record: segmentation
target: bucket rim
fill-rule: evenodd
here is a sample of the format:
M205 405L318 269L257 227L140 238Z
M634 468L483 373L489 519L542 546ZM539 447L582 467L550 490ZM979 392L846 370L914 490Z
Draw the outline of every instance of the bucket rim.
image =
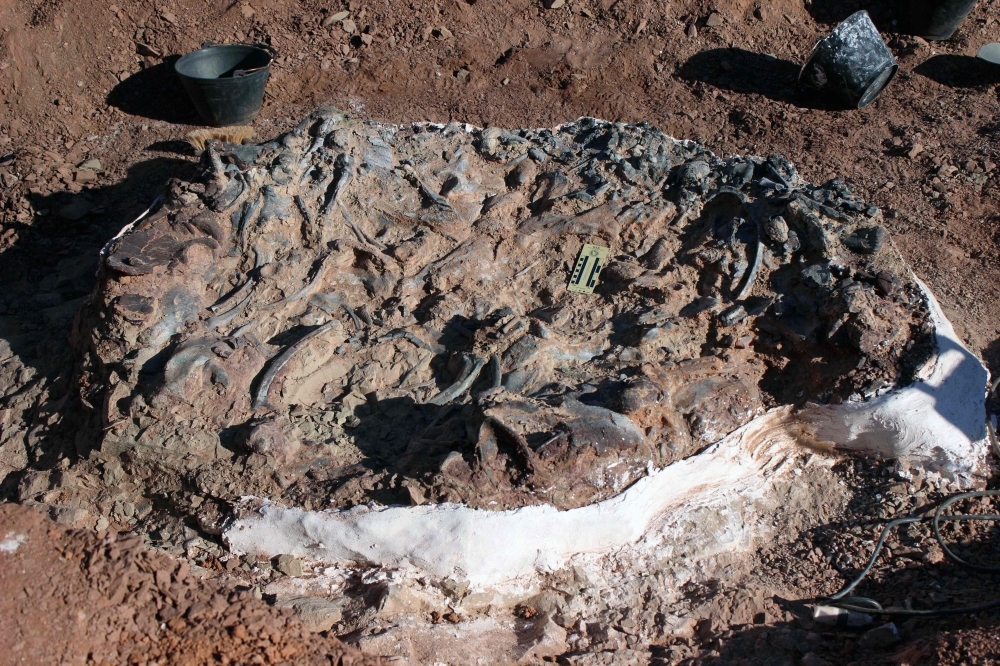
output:
M874 77L866 86L861 96L858 101L858 109L864 108L873 102L879 97L882 91L886 89L898 73L899 69L898 63L894 62L886 68L879 72L878 76ZM880 82L882 84L874 91L873 87ZM882 78L887 70L889 71L888 75Z
M186 54L177 59L173 68L178 75L191 80L202 81L218 81L227 80L216 77L206 77L193 75L181 71L181 67L192 60L193 56L210 51L219 51L244 50L248 53L259 52L267 56L267 63L245 76L251 76L260 72L267 72L274 60L274 53L258 45L237 43L235 44L217 44L197 49Z

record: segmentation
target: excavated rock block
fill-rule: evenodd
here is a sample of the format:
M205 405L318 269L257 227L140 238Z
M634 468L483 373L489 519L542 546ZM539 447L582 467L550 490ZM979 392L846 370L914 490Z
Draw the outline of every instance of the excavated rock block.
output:
M96 291L81 319L81 396L100 413L104 454L130 451L136 469L185 480L221 501L253 493L309 507L380 503L462 502L494 509L544 503L567 509L608 498L643 476L723 438L773 406L863 400L910 381L934 350L926 300L885 234L879 210L856 199L842 181L808 185L782 156L718 158L693 142L678 142L645 124L625 125L586 118L552 129L478 130L456 124L397 126L355 121L337 111L319 110L286 135L257 146L208 143L197 182L172 181L161 205L114 240L104 255ZM609 249L589 294L567 290L584 244Z

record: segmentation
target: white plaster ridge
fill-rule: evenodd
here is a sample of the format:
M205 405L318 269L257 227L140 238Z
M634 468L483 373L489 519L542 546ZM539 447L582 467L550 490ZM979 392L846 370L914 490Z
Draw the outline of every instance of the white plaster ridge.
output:
M434 576L458 576L478 585L491 585L543 570L556 569L576 554L605 552L640 540L654 520L671 510L699 503L723 490L745 488L763 480L766 469L782 461L795 444L777 426L786 420L789 410L785 407L758 418L704 452L671 465L640 480L619 495L592 505L562 512L548 505L504 511L478 510L455 504L379 508L359 507L344 511L314 512L268 504L252 515L239 519L224 533L231 548L237 552L287 553L329 563L358 562L394 567L406 561Z
M809 407L794 413L789 407L772 410L698 454L650 474L617 496L592 505L562 512L545 505L506 511L486 511L453 504L383 508L357 507L350 510L315 512L269 504L234 521L224 533L231 549L239 553L254 552L272 556L285 553L332 564L365 563L386 567L413 566L432 576L465 578L476 586L491 586L562 566L576 555L609 553L639 541L647 532L660 530L705 507L726 504L735 494L748 504L788 469L786 458L798 449L797 435L830 442L841 448L865 450L889 457L901 457L966 483L984 467L987 455L984 400L988 374L977 358L964 348L930 292L921 284L929 302L937 336L938 355L925 379L865 403ZM718 543L710 548L747 548L748 540L732 534L727 544ZM746 526L752 532L764 529Z
M984 470L988 453L985 413L986 387L989 381L989 373L976 356L966 349L926 285L917 280L927 299L936 335L937 355L923 374L923 378L908 386L862 403L847 403L840 405L812 406L799 412L802 422L810 424L816 439L833 443L841 448L872 452L886 458L901 458L965 485Z

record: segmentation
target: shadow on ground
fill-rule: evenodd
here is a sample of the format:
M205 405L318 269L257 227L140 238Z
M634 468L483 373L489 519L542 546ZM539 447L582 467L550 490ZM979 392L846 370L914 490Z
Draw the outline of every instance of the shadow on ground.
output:
M109 93L106 100L107 104L117 108L126 114L178 124L201 124L200 120L195 109L174 70L174 64L180 56L172 56L155 65L145 68L116 85Z
M994 85L1000 82L1000 67L971 56L941 54L930 58L915 68L915 72L942 85L953 88L971 88Z
M828 110L838 110L846 108L842 103L818 92L801 88L798 84L798 77L801 65L774 57L737 48L719 48L701 52L693 56L679 68L678 75L683 79L702 82L720 89L742 94L759 94L772 100L800 107Z

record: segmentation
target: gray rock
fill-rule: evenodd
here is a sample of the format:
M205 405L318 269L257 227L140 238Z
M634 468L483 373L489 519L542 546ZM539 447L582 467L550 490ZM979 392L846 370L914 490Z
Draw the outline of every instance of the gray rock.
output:
M898 629L894 623L890 622L865 632L859 640L859 644L865 648L881 648L888 647L896 643L900 640L900 635Z
M306 629L314 633L329 631L342 620L343 614L342 610L343 600L338 600L321 597L301 596L303 597L279 597L274 604L276 608L291 608L302 621Z
M462 598L468 590L470 585L469 580L463 580L445 579L440 585L443 592L451 599L458 600Z
M345 10L340 12L335 13L325 18L322 22L323 27L328 27L336 23L343 21L349 17L350 12Z
M789 240L789 228L787 223L782 216L777 216L764 222L764 231L771 240L777 243L784 243Z
M18 497L21 502L31 499L40 494L47 491L51 488L50 476L48 472L34 471L27 471L21 479L18 485Z
M742 305L734 305L719 314L719 322L724 326L731 326L742 321L747 318L747 313L745 309Z
M787 205L787 210L792 220L803 232L810 247L818 252L826 259L830 259L836 254L837 242L834 236L827 228L817 214L803 203L797 200L793 200Z
M823 288L833 286L834 280L829 264L812 264L803 269L802 273L802 277L805 282L811 286Z
M787 254L793 254L801 249L801 242L797 233L794 231L788 230L788 240L783 244L784 249Z
M850 249L860 254L874 254L880 251L884 243L886 236L886 230L881 226L859 228L844 238L844 244Z
M49 509L50 517L57 523L62 525L75 526L83 525L90 517L89 512L85 509L74 507L58 505L54 505Z
M711 168L707 162L700 160L696 160L687 163L680 167L678 174L678 181L681 187L694 190L705 190L706 181L711 172Z
M829 666L830 662L829 662L813 652L809 652L804 654L800 662L801 666Z

